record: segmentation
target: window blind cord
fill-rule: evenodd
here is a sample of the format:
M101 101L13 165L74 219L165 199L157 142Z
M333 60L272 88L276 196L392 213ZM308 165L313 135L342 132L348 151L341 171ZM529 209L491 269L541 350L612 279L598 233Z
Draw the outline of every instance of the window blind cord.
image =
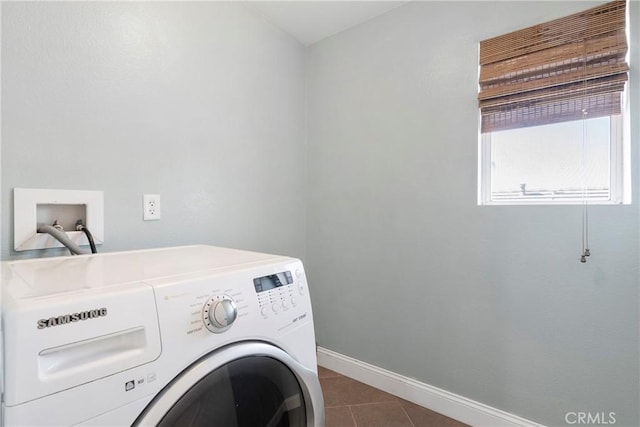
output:
M589 240L589 211L588 194L588 190L586 184L586 155L588 135L586 121L587 112L585 112L585 117L583 121L583 168L585 168L585 185L584 208L584 246L583 253L585 257L590 257Z
M585 263L590 255L589 244L588 238L589 234L588 205L588 194L586 179L586 163L587 141L587 126L586 122L588 113L587 105L583 105L582 114L582 184L583 199L582 220L582 253L580 258L580 262ZM586 75L587 65L587 56L585 51L583 62L583 69ZM587 89L586 77L584 80L584 91L586 96ZM582 102L586 102L586 98L583 98Z
M590 252L588 246L588 204L586 182L586 118L587 112L584 108L583 113L582 128L583 126L582 139L582 191L583 195L582 218L582 253L580 259L581 263L586 263L586 257L590 256Z

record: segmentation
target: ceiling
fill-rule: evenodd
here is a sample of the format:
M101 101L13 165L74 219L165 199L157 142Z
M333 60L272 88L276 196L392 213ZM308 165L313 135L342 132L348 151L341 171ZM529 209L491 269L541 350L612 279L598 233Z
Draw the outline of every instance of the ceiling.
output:
M305 45L310 45L330 36L362 23L408 2L400 0L382 1L343 1L321 0L297 0L295 1L262 1L252 2L253 6L270 21L294 37Z

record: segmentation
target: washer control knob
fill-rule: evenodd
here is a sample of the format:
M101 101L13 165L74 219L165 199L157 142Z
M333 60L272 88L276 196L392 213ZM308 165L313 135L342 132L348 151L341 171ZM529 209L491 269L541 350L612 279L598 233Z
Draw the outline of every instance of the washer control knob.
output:
M227 295L218 295L209 299L203 308L202 313L203 321L208 330L215 333L222 333L231 327L237 316L237 308L234 300Z

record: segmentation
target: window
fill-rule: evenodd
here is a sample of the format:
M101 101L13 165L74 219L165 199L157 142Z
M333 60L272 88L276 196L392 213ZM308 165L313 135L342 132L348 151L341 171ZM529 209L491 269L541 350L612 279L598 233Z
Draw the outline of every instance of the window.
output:
M623 201L625 174L624 162L627 151L622 137L625 113L625 95L628 67L626 59L627 47L625 28L626 1L615 1L580 13L480 42L479 102L481 118L481 132L479 156L479 204L582 203L586 200L595 203L619 203Z
M484 163L480 168L484 175L480 180L487 185L481 187L481 204L582 203L585 198L592 203L621 203L623 199L623 159L622 119L620 114L581 121L571 121L547 125L486 133L482 135L481 148L481 158Z

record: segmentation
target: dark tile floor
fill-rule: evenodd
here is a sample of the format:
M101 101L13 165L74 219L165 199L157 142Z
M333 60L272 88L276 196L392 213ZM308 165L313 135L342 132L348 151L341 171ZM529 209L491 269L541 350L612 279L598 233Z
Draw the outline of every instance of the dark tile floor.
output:
M326 427L453 427L462 427L467 425L397 397L327 369L319 367L319 376L325 401Z

